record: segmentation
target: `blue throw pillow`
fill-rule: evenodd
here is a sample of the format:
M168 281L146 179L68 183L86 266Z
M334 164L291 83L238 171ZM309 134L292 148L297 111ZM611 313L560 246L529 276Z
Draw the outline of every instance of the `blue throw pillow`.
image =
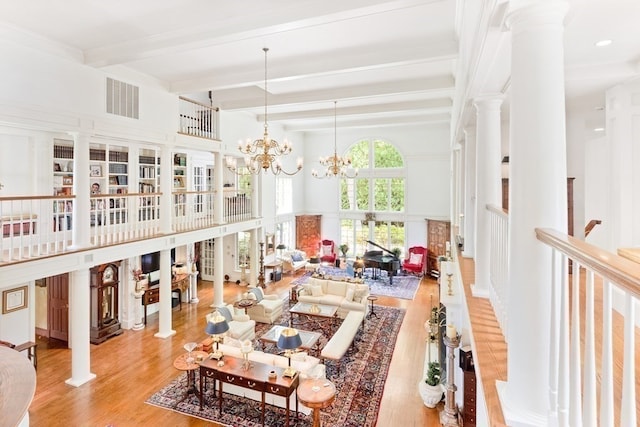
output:
M226 320L228 322L232 321L233 319L232 315L228 308L226 307L221 307L217 308L217 310Z
M261 289L257 288L254 288L249 291L249 292L253 293L256 297L256 303L259 303L263 298L263 294Z
M293 262L298 262L303 260L303 258L301 254L299 253L295 253L293 254L292 254L291 258Z

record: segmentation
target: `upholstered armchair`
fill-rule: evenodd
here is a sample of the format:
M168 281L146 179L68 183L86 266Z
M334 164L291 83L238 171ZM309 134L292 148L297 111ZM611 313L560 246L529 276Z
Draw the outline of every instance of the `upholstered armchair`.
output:
M334 241L330 240L321 240L319 250L320 258L321 262L326 262L334 265L337 257L337 253L335 251L335 245Z
M247 297L250 299L254 299L257 301L256 305L249 307L246 311L249 317L257 322L272 324L282 315L283 311L284 301L278 295L272 294L265 295L260 287L253 287L247 293Z
M427 254L427 248L420 246L409 247L407 258L402 261L402 267L403 271L420 275L421 276L424 274L426 262Z

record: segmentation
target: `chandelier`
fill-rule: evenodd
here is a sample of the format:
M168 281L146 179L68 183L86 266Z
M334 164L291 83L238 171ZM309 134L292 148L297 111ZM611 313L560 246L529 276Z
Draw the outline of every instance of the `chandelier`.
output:
M326 168L321 176L317 170L312 170L312 176L320 179L329 177L339 176L343 178L355 178L358 173L357 169L349 170L352 162L349 157L341 157L337 155L337 101L334 101L334 152L332 156L324 157L319 158L319 163Z
M263 49L265 57L265 73L264 92L265 96L264 117L264 133L261 139L257 139L252 142L250 138L244 142L239 140L238 147L241 153L245 154L245 159L244 163L247 171L252 174L258 174L262 171L266 172L269 168L275 175L282 173L289 175L293 175L302 169L302 159L298 157L297 164L297 170L291 173L285 171L282 167L279 156L285 155L291 153L292 147L286 139L285 139L282 145L275 140L270 138L268 134L267 109L267 53L269 49L265 47ZM237 167L237 159L232 157L226 157L226 165L228 169L235 173L240 174L245 173Z

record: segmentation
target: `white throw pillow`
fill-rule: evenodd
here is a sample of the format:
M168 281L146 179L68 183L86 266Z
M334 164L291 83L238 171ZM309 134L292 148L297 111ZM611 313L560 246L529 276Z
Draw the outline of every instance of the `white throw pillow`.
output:
M420 265L422 261L423 254L413 253L411 253L409 261L410 264L413 264Z
M323 296L322 287L320 286L312 286L311 289L312 293L310 294L314 297L318 297Z
M331 255L332 253L332 246L330 245L325 245L327 246L322 246L322 255Z
M345 297L345 299L348 303L349 302L353 301L354 293L355 293L354 289L350 289L352 288L348 289L347 290Z

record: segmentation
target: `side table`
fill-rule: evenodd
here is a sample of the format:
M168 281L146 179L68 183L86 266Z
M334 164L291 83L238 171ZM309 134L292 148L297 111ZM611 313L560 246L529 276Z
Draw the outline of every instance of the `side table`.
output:
M256 304L256 300L246 299L240 299L233 304L234 307L240 309L244 309L246 315L247 313L248 315L247 311L248 309Z
M297 390L298 400L306 406L313 409L313 427L321 427L320 410L329 406L333 403L336 393L336 388L333 383L326 379L306 379L308 380L301 381Z
M373 295L369 295L367 298L367 299L370 303L370 311L367 316L369 318L373 316L375 316L377 319L377 315L374 310L374 303L378 298L377 296Z
M180 403L187 398L189 394L199 394L195 386L195 372L200 366L199 360L201 361L206 359L210 355L204 351L195 350L191 352L192 361L188 361L189 353L184 353L178 356L174 361L173 366L178 370L187 372L187 389L184 396L176 405Z

